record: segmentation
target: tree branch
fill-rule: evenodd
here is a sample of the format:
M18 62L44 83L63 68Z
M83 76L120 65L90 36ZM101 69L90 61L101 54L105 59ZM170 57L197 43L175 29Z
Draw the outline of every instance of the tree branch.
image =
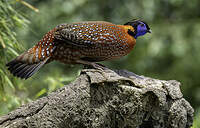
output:
M0 127L13 128L41 128L52 127L56 128L93 127L97 128L104 127L113 128L117 127L121 128L125 127L138 128L157 128L155 127L164 128L188 128L192 125L193 119L193 109L188 102L184 99L180 89L180 83L174 80L165 81L137 75L133 73L123 70L115 71L107 69L103 71L92 69L84 69L79 77L72 83L61 88L45 97L39 99L28 104L24 105L4 116L0 117Z

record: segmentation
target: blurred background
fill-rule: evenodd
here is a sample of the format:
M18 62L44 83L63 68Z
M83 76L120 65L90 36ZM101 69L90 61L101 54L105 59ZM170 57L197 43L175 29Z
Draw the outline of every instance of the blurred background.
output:
M195 109L195 117L194 128L200 127L200 42L200 1L198 0L140 0L56 0L1 0L0 3L0 115L5 114L19 106L37 98L44 96L58 88L72 81L78 76L82 66L78 65L66 65L55 62L47 65L31 78L25 81L13 77L6 69L5 64L22 52L31 47L41 39L43 35L58 24L75 22L96 20L101 21L108 21L117 24L123 24L133 19L142 19L147 22L152 30L152 34L147 34L144 36L137 39L137 44L131 54L120 59L107 62L103 62L103 64L110 68L117 69L126 69L139 75L144 75L158 79L169 80L176 80L182 82L181 89L185 97Z

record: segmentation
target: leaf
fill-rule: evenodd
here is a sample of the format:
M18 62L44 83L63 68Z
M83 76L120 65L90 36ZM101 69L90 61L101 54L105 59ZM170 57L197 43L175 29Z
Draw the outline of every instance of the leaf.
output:
M47 92L48 91L44 88L36 94L35 99L39 98L41 96Z
M19 55L15 50L10 47L8 47L8 51L9 49L14 55L19 56Z
M14 85L12 83L9 78L5 75L4 78L5 78L5 82L9 84L7 85L11 85L9 86L13 89L15 89Z
M0 41L3 48L6 48L5 44L0 34Z

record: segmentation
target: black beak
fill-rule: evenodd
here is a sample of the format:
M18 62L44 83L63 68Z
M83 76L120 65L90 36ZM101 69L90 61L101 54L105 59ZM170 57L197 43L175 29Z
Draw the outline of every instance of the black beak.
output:
M150 29L146 31L149 33L153 33L152 32Z

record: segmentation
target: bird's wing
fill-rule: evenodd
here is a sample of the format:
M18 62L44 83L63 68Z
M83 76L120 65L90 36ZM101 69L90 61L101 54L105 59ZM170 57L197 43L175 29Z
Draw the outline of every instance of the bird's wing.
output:
M55 39L57 39L65 43L75 46L83 47L87 47L96 46L100 44L103 45L114 43L120 41L119 37L123 37L123 32L122 34L121 28L114 24L107 22L99 21L95 21L97 22L85 22L69 24L64 24L57 26L58 29L55 35Z

